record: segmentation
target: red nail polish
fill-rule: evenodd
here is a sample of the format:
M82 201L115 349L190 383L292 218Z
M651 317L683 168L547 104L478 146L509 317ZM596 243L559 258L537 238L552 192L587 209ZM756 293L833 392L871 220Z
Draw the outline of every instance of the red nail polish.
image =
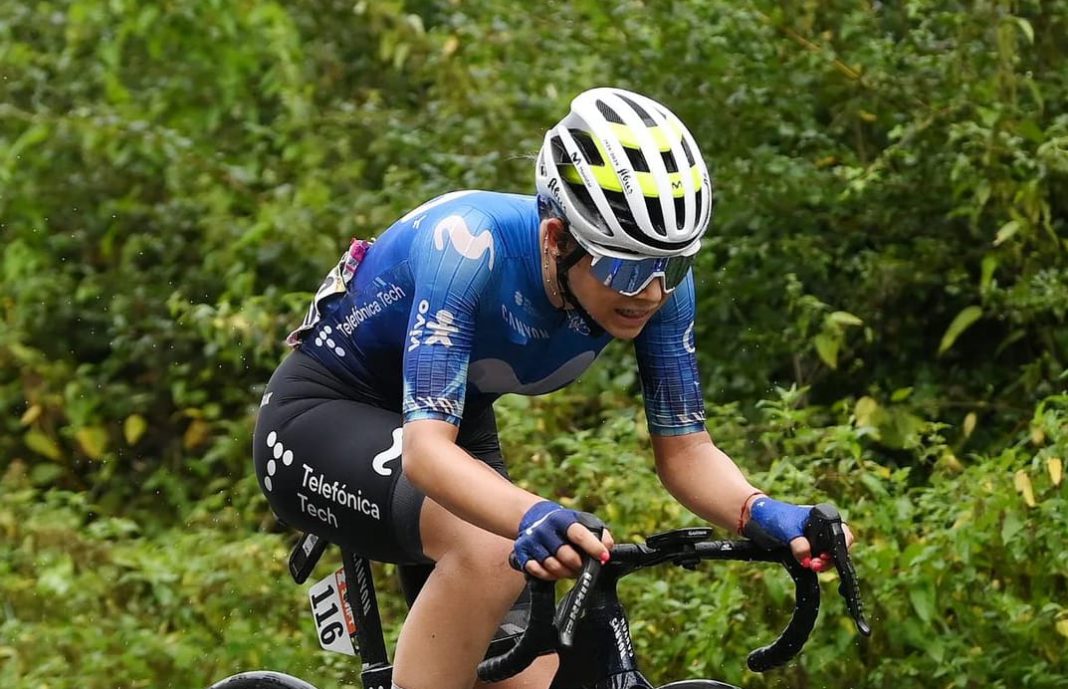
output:
M807 556L802 559L800 563L802 567L807 568L812 568L812 558Z
M606 551L601 554L600 558L600 562L603 566L605 564L609 561L610 557L610 553Z
M825 565L823 561L819 559L812 561L811 565L811 569L817 573L822 571L825 569Z

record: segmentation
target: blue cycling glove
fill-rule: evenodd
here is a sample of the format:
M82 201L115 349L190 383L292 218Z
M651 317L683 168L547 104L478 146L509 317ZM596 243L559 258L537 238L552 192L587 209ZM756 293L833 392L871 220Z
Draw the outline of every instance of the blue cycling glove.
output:
M772 548L788 544L793 540L804 535L804 530L808 523L812 506L799 506L779 501L760 495L752 504L749 510L750 518L743 531L744 535L766 548Z
M578 521L578 513L551 501L545 500L535 504L524 515L520 523L514 549L516 559L521 569L525 569L526 564L531 560L541 563L548 558L553 556L561 546L569 543L566 533L570 526Z

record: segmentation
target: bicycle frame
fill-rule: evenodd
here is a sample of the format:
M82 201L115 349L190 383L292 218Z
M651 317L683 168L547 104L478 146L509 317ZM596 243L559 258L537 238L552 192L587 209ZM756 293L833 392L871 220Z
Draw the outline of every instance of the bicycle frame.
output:
M554 583L528 577L531 604L527 629L516 639L498 639L491 644L488 659L479 664L478 676L485 681L498 681L519 673L538 655L557 651L561 662L550 689L654 689L638 669L627 618L616 591L618 580L639 569L668 563L692 570L702 559L774 562L786 568L795 584L795 609L788 625L774 642L749 654L748 668L761 672L782 665L799 653L814 626L819 608L820 591L816 573L797 564L787 547L768 550L752 541L710 541L711 529L701 527L665 532L648 537L645 544L617 544L607 565L588 557L575 586L557 607ZM323 647L333 649L343 625L330 620L343 613L349 621L350 638L363 660L361 678L365 689L390 689L393 669L388 659L369 561L342 549L344 582L337 578L338 591L328 587L329 577L315 586L310 594ZM866 636L871 632L863 614L858 582L847 552L840 517L834 507L822 505L815 507L806 533L816 552L832 552L841 577L839 590L860 633ZM299 679L271 671L238 674L214 685L211 689L315 689ZM303 534L290 556L290 571L297 584L305 582L325 548L325 542L311 534ZM665 685L659 689L738 689L714 680L686 680ZM316 607L342 591L349 610L340 611L334 603L320 614ZM582 515L581 523L592 530L604 527L591 515Z
M584 613L575 630L575 646L569 649L558 649L560 664L550 689L653 689L652 684L641 674L630 634L627 616L617 593L617 581L635 570L679 558L679 553L658 556L643 546L624 545L616 548L614 560L606 565L589 593ZM350 583L345 593L356 621L356 633L353 640L358 646L363 662L361 677L365 689L389 689L392 679L392 669L385 646L370 562L343 549L342 554L346 579ZM705 548L705 559L751 559L734 547L735 541L701 543ZM732 685L706 680L692 680L672 686L717 689L733 689ZM497 649L491 648L491 655L509 646L511 639L494 642ZM776 562L781 558L765 554L757 559ZM294 553L302 549L299 543Z
M590 591L585 614L576 626L576 644L572 649L559 649L560 665L550 689L654 689L638 668L625 611L616 591L617 580L645 564L624 564L624 558L607 567L595 586ZM342 560L347 584L344 594L355 620L356 631L351 638L362 659L361 680L365 689L389 689L392 681L392 669L386 648L370 562L342 548ZM304 534L296 546L290 559L290 570L297 583L303 583L323 551L323 541L312 534ZM306 689L309 685L298 679L275 673L247 673L215 685L217 689L268 686L284 689ZM709 680L692 680L671 685L676 688L737 689L729 685ZM501 639L491 644L490 655L506 651L515 639ZM628 552L625 545L620 554Z
M615 581L605 575L591 592L585 615L577 625L575 637L576 642L573 648L559 650L560 664L550 689L653 689L651 685L639 671L625 611L616 594Z

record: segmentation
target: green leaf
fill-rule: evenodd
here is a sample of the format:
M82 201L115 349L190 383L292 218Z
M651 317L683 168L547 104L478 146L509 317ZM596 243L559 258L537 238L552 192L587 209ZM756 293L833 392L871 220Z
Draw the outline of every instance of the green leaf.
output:
M827 319L831 322L841 326L859 326L863 325L864 321L858 317L846 311L835 311L828 315Z
M888 494L886 487L882 481L876 475L866 472L860 474L860 482L875 496L879 498L885 498Z
M906 400L911 394L914 388L910 387L903 387L905 388L900 388L894 391L891 396L891 402L900 402Z
M982 316L983 312L981 308L973 305L965 308L955 317L943 336L939 347L938 354L943 354L950 349L959 336Z
M47 486L55 481L65 472L61 465L53 463L36 463L30 471L30 479L33 484L39 486Z
M62 595L67 593L73 584L74 572L73 559L68 555L64 555L56 563L42 569L37 580L37 589L46 594L55 594Z
M25 434L24 439L26 446L35 452L48 458L54 461L58 461L61 457L62 453L58 444L54 439L38 429L32 429Z
M981 269L980 290L984 292L988 290L992 283L994 273L998 266L998 258L993 254L988 254L982 259Z
M996 234L994 242L993 241L994 246L999 246L1016 234L1021 228L1020 222L1012 220L1003 225Z
M41 123L35 123L19 136L7 151L7 164L13 164L25 150L43 142L48 140L51 134L49 127Z
M926 648L927 652L936 663L942 663L945 655L945 644L941 642L938 638L931 638Z
M854 417L858 426L877 426L877 421L876 416L880 409L878 402L870 396L863 396L856 403L854 411Z
M143 416L137 414L133 414L125 419L123 427L124 436L127 444L131 446L136 445L139 440L147 429L147 423Z
M933 585L929 582L925 582L914 587L909 590L909 599L913 608L922 621L926 623L930 623L934 616L935 608L935 591Z
M85 455L93 460L100 460L106 451L108 442L108 435L106 429L100 426L87 426L77 430L74 436Z
M885 445L899 449L910 449L916 447L919 443L925 420L901 408L892 408L887 410L885 417L878 420L879 439Z
M1018 122L1017 131L1023 136L1034 143L1039 144L1045 142L1045 134L1039 125L1032 120L1028 119Z
M1015 536L1022 531L1024 524L1016 512L1007 513L1002 525L1001 534L1002 545L1007 545L1012 542Z
M1034 30L1029 20L1022 17L1014 17L1017 26L1025 36L1028 42L1033 45L1035 39L1034 34Z
M826 333L821 333L814 338L814 343L818 354L821 360L829 367L833 369L837 369L837 359L839 348L839 343L838 339Z

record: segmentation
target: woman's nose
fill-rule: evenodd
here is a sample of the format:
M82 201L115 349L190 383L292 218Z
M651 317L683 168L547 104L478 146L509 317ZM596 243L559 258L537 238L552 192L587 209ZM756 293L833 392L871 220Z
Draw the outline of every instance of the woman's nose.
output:
M652 279L646 286L637 296L645 300L656 302L660 302L666 294L664 287L664 278L659 276Z

